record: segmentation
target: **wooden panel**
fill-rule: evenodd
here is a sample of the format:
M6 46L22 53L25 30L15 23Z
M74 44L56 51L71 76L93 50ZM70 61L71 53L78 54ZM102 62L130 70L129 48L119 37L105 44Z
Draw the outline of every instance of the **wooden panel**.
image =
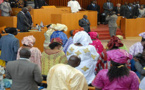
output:
M12 8L13 14L12 12L12 16L17 16L17 14L23 9L19 8Z
M48 2L50 6L51 5L62 6L67 6L67 2L71 0L46 0L47 4ZM125 4L124 3L124 2L128 2L131 3L136 1L140 1L140 4L145 4L145 0L111 0L111 1L114 5L115 7L117 3ZM92 0L77 0L80 4L82 8L85 8L86 9L88 5L89 5L91 1L94 1ZM100 4L101 14L103 11L103 4L108 0L97 0L98 4L99 6Z
M15 16L6 17L0 16L0 26L13 27L17 27L17 17Z

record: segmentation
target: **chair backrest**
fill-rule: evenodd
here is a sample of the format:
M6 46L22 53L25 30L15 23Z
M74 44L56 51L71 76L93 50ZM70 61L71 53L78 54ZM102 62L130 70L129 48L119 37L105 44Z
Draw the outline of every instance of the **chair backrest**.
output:
M5 31L6 26L2 26L1 28L0 26L0 34L3 32L7 33Z
M95 87L90 87L89 85L88 90L95 90Z

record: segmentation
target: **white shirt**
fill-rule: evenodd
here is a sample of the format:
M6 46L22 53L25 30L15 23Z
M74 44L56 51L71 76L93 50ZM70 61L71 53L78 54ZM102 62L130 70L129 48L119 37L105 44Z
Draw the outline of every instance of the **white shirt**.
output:
M80 5L78 1L69 1L68 3L68 7L71 7L71 12L74 13L78 12L80 9L81 11L81 9Z

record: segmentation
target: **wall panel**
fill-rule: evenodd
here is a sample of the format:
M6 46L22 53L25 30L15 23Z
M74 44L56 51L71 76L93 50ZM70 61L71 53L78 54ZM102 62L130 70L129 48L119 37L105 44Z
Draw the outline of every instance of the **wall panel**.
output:
M67 2L70 0L46 0L47 3L49 3L49 5L64 6L67 6ZM114 5L115 7L117 3L125 4L123 3L126 2L131 3L136 1L140 1L140 4L145 4L145 0L111 0L111 1ZM86 9L88 5L89 5L91 1L94 1L92 0L78 0L78 1L80 4L82 8ZM108 0L97 0L98 4L99 6L100 4L101 12L103 12L103 4Z

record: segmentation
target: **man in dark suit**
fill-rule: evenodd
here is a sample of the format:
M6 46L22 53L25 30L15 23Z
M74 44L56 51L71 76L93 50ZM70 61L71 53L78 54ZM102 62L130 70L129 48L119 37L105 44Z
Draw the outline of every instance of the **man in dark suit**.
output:
M79 26L84 28L84 29L87 33L90 32L90 24L89 20L88 20L86 15L84 15L82 19L79 20Z
M8 62L8 63L6 67L6 78L12 79L12 83L13 81L12 85L11 90L38 90L38 86L37 84L42 82L42 76L39 68L38 65L31 62L30 63L29 57L30 59L31 54L30 50L27 48L22 48L20 51L20 59L15 61Z
M14 35L17 35L17 29L15 28L10 28L8 29L9 33L8 35L4 36L0 39L0 46L1 54L0 59L1 59L7 62L7 61L11 61L16 60L17 53L19 48L19 40L17 38L16 39Z
M133 10L135 10L132 4L133 3L129 3L129 5L125 7L125 15L123 15L127 18L133 18L135 14L135 11Z
M93 0L89 6L88 4L87 10L91 10L99 12L98 13L98 25L100 21L99 18L100 10L100 6L98 4L97 6L97 1L95 0L94 1Z
M32 9L32 6L27 6L28 10L26 14L25 14L28 19L29 22L28 22L32 27L32 22L33 24L32 19L32 18L30 13Z
M21 10L17 15L17 28L20 29L20 32L28 32L29 28L30 30L31 24L30 26L29 21L25 14L27 13L28 9L26 7L22 8L22 12Z
M122 8L120 3L119 2L115 8L114 6L114 10L116 13L116 15L121 16L123 15L123 8Z
M35 8L38 9L36 8L41 8L43 6L47 5L45 1L46 0L34 0Z

